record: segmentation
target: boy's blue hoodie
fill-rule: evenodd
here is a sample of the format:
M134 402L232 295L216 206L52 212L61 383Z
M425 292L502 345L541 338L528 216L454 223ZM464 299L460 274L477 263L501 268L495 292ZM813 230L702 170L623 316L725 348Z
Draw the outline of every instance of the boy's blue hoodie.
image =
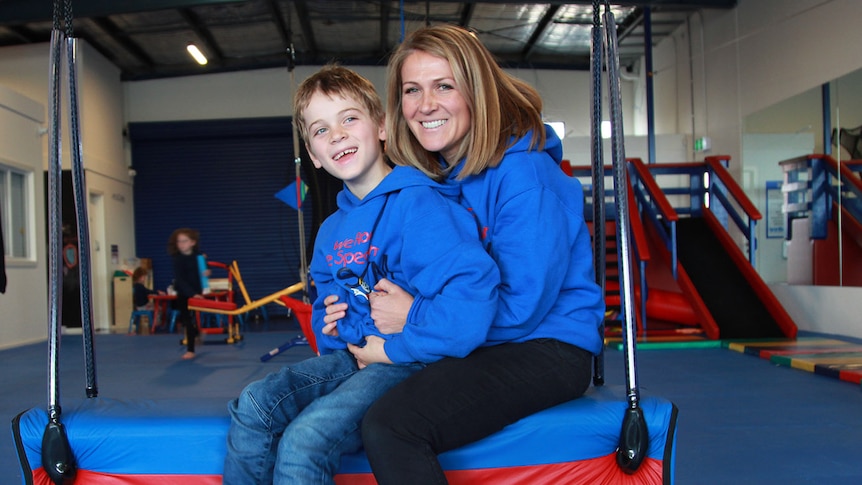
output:
M566 176L559 166L562 156L561 141L547 125L545 151L529 151L532 132L516 141L506 152L500 164L463 180L455 178L463 166L463 161L450 172L448 183L461 186L462 203L479 219L485 247L497 263L502 275L497 313L485 344L489 346L507 342L520 342L540 338L558 339L597 354L601 351L603 341L599 333L599 326L603 320L605 308L603 296L595 278L590 237L584 218L584 197L582 188L577 179Z
M414 168L398 166L368 195L360 200L346 188L337 195L338 210L323 222L316 237L310 270L319 295L313 306L312 324L321 354L346 348L346 342L361 344L367 335L377 335L387 340L384 346L387 356L395 363L432 362L446 356L463 357L485 342L492 321L497 312L499 269L480 243L475 219L457 202L458 186L439 184ZM376 328L371 318L367 295L380 278L386 278L413 295L415 300L402 333L383 336ZM338 322L339 338L323 335L325 308L322 298L337 293L340 302L348 303L347 316Z

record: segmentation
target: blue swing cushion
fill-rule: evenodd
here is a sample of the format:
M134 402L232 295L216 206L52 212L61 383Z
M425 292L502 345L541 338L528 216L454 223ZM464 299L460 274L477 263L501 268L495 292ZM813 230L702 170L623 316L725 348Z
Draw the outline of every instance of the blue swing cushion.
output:
M647 422L649 445L646 458L635 473L627 474L616 465L615 457L620 437L621 421L628 406L623 387L604 386L590 389L585 396L529 416L480 441L440 455L440 460L451 484L551 483L560 484L591 483L649 484L672 483L677 409L671 402L655 397L642 397L639 403ZM92 398L64 407L61 419L76 459L78 483L143 485L148 484L205 485L220 484L229 422L225 403L200 400L180 400L140 401ZM46 410L33 408L13 419L13 430L25 483L51 484L41 465L41 441L48 419ZM336 481L338 485L375 485L366 457L361 452L343 457Z

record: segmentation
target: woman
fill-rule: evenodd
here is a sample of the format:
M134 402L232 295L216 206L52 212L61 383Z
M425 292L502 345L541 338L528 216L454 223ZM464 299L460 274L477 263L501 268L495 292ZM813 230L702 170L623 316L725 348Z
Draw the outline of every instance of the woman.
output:
M589 232L583 217L583 196L580 184L559 169L562 152L560 139L541 122L541 98L533 87L505 73L473 34L457 26L441 25L417 30L401 44L390 59L388 76L387 131L390 135L388 153L395 163L415 166L428 175L461 186L461 203L475 215L483 243L500 268L502 279L498 311L485 343L465 358L445 358L426 367L389 391L370 408L363 421L363 443L377 481L382 485L447 483L436 455L487 436L528 415L583 395L590 383L592 358L602 350L599 329L605 307L599 286L595 283ZM372 316L381 332L397 332L405 323L412 300L404 291L387 281L379 282L371 299ZM376 362L375 345L350 348L361 364ZM331 322L343 316L346 304L330 304L327 317Z

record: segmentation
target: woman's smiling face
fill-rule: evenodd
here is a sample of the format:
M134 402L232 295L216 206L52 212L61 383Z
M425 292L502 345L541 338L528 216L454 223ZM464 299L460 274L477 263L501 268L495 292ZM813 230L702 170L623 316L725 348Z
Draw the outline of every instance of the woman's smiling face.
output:
M462 94L447 60L421 51L415 51L406 58L401 68L401 91L402 113L411 131L423 147L430 152L439 152L449 164L456 164L459 150L464 139L468 136L471 126L472 117L467 100Z

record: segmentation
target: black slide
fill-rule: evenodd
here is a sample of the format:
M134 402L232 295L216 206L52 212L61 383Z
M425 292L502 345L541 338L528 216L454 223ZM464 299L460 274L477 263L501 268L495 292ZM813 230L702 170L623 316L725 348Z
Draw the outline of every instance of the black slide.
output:
M691 280L720 329L720 339L756 338L780 338L785 336L766 307L761 301L749 282L719 241L704 219L700 218L682 218L677 221L678 253L679 261Z

